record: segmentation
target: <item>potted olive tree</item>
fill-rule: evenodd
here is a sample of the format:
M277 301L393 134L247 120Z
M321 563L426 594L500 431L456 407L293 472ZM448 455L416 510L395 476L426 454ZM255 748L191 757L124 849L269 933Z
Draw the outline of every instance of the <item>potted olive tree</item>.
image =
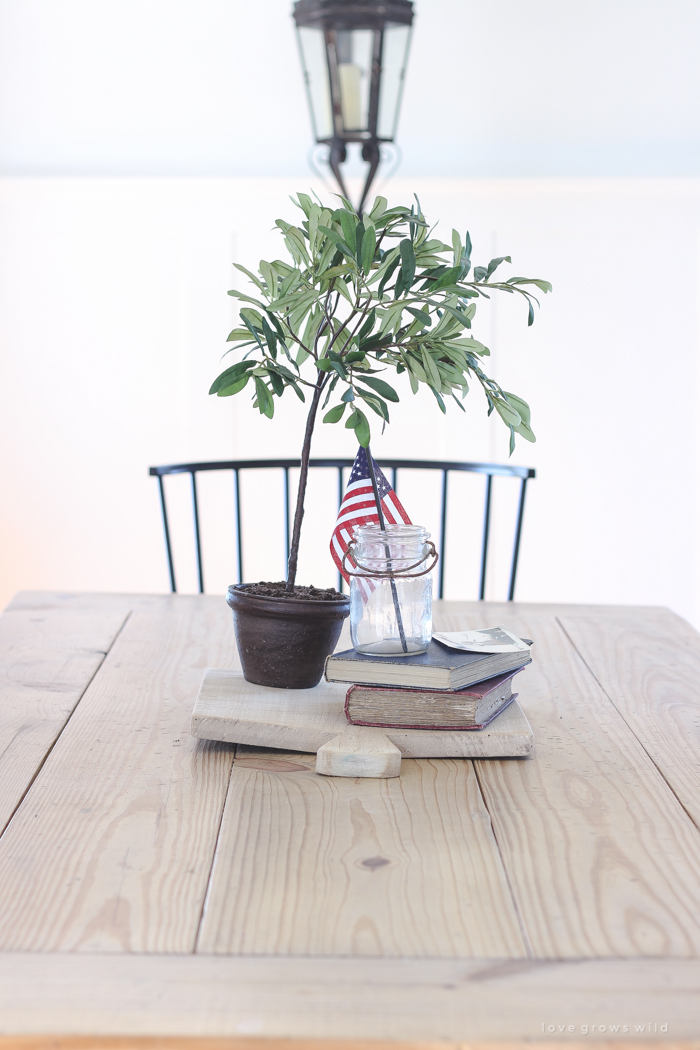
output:
M511 257L496 258L472 269L470 238L453 231L451 246L432 236L417 198L414 207L388 207L386 199L377 197L370 212L360 219L347 199L334 211L301 192L294 201L304 215L298 226L278 218L277 222L291 261L261 261L257 275L236 264L254 286L249 292L228 292L241 301L240 323L227 338L243 356L217 376L209 392L223 398L249 390L258 411L272 420L276 400L290 390L306 405L307 419L302 451L299 484L286 580L276 584L240 584L228 589L245 677L260 684L304 688L319 682L325 657L333 650L349 607L348 598L333 589L320 590L295 584L312 436L320 409L325 424L344 423L362 447L369 448L373 415L385 426L390 420L390 405L400 400L388 378L405 372L414 395L422 384L429 388L441 413L451 398L462 409L471 378L483 388L490 414L495 411L509 429L511 453L517 434L533 442L528 404L487 377L482 365L490 350L470 333L478 299L496 292L521 295L527 303L529 325L534 321L534 290L551 291L549 282L522 277L494 280L495 270Z

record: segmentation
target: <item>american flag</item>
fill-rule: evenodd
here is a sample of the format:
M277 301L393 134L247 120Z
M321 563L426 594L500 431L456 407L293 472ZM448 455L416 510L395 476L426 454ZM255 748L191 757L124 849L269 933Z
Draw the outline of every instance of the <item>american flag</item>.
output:
M348 575L342 568L342 559L353 536L353 530L356 525L371 524L378 524L379 520L369 470L366 450L360 447L352 468L347 488L339 510L338 516L331 540L330 549L333 560L348 584L350 579ZM386 524L412 523L394 491L379 467L373 459L375 474L380 501Z

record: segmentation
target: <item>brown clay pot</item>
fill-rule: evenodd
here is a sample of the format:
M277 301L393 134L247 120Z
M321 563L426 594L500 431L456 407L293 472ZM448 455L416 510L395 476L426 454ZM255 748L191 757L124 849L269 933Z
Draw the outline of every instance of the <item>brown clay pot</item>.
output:
M351 610L349 597L342 601L304 600L251 596L240 584L228 587L227 602L233 613L235 634L244 676L251 683L282 688L310 688L318 684L323 674L326 657L334 651L345 619Z

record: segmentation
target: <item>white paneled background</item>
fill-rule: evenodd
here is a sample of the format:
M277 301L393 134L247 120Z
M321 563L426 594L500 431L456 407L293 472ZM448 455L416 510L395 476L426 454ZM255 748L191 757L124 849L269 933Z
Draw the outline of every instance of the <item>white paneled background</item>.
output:
M207 397L234 314L232 260L255 266L260 257L279 254L271 219L293 211L287 194L300 187L299 180L6 178L0 185L0 331L3 344L0 425L2 600L27 587L154 591L168 588L156 483L147 473L150 464L206 459L295 455L300 445L304 412L296 398L281 403L273 423L253 412L246 398L220 399ZM416 189L428 217L472 233L477 261L508 252L518 273L549 278L555 286L529 330L522 306L509 300L479 307L475 330L492 348L495 377L530 401L538 444L519 443L512 460L538 469L529 490L517 597L526 601L665 603L698 623L698 343L700 180L413 179L393 181L390 197L399 202ZM443 420L431 398L414 398L406 389L385 436L376 440L375 455L506 461L507 431L487 417L478 390L468 395L466 418L454 407ZM220 592L234 577L234 551L218 549L229 536L233 504L229 479L209 478L202 485L207 587ZM247 578L281 575L282 528L274 491L256 496L245 530ZM334 479L316 479L307 514L300 578L321 585L334 580L326 544L333 520ZM450 544L475 560L482 498L476 479L457 480ZM196 585L186 479L171 479L180 584L186 590ZM352 438L343 428L318 425L313 454L353 456ZM410 514L431 524L426 487L406 481L402 492ZM465 566L451 575L447 596L472 596L476 569ZM500 595L505 581L494 565L492 595ZM497 499L508 503L507 481Z
M287 0L0 0L0 605L22 587L162 592L168 585L156 481L147 475L150 464L223 458L294 456L300 447L304 416L297 398L280 403L274 424L256 415L247 400L208 398L233 319L234 260L250 266L280 252L273 219L295 213L287 195L313 186L329 194L308 170L309 124ZM521 600L665 604L700 625L698 374L700 282L700 5L690 0L416 0L416 29L399 132L404 164L383 190L396 204L418 193L426 213L448 237L452 226L471 231L477 262L511 253L514 273L546 277L555 287L530 330L522 306L509 300L480 306L474 332L492 347L495 378L531 402L537 445L519 444L513 459L538 471L529 488L517 596ZM478 390L443 420L429 394L414 399L407 388L375 455L506 461L507 431L487 417ZM279 479L250 478L244 536L246 578L282 576L283 550ZM475 596L483 482L467 476L452 482L447 597ZM231 479L213 475L201 481L207 589L222 593L235 576ZM326 543L334 520L335 478L318 476L311 484L299 578L320 585L335 582ZM196 578L187 478L169 480L180 589L193 590ZM504 595L515 486L496 482L490 597ZM436 528L429 480L403 477L399 490L413 518ZM319 424L312 454L353 457L349 431Z

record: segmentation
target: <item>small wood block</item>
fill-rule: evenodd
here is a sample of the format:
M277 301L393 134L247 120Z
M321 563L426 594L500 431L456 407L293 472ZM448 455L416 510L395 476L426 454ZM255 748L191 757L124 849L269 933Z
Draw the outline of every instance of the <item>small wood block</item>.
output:
M317 752L316 773L328 776L380 778L399 777L401 768L401 752L388 738L381 729L349 725L343 732L320 747Z

